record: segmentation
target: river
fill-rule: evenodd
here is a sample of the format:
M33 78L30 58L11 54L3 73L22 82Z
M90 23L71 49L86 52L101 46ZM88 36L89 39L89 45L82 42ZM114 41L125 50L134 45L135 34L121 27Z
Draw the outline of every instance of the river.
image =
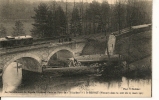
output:
M133 79L123 76L116 78L103 78L102 76L95 74L83 74L68 76L58 76L60 75L50 73L46 75L45 74L41 74L29 73L29 75L26 80L22 80L23 77L22 72L23 72L22 68L16 68L16 64L14 61L13 63L9 65L3 75L3 84L4 85L0 84L0 89L3 95L3 93L11 95L22 95L27 96L25 95L35 96L35 94L40 94L40 96L65 96L86 97L115 97L115 95L118 97L150 97L151 95L151 77L141 78L133 78Z

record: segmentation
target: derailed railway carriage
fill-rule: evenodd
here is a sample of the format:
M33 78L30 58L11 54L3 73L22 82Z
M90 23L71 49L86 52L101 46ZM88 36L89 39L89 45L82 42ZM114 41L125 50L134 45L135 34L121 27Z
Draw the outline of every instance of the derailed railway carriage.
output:
M143 24L145 25L131 26L131 27L120 30L120 34L119 31L114 32L109 35L108 44L108 50L110 55L113 55L117 53L113 51L115 51L116 49L116 52L118 47L120 47L120 46L116 44L119 43L119 41L120 41L127 37L132 36L130 35L137 34L143 32L152 30L152 25L150 24Z
M19 46L29 45L33 44L33 40L32 36L26 35L24 36L16 36L18 37L7 36L4 38L0 38L0 48L14 47Z

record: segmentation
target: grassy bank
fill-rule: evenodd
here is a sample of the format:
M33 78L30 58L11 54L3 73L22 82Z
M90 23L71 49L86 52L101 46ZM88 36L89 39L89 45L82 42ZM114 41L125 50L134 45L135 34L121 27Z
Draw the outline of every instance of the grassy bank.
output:
M107 64L109 65L103 66L104 70L102 73L102 76L105 77L119 77L124 76L128 78L143 78L152 77L152 69L151 62L148 60L152 57L150 56L148 57L147 57L143 59L139 60L129 64L126 66L125 66L121 63L117 63L115 64L111 63Z

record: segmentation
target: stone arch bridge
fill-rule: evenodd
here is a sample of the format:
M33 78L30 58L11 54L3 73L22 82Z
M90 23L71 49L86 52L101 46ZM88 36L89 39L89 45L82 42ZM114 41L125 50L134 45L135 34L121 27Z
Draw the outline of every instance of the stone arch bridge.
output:
M1 49L0 52L0 69L1 69L3 73L9 65L10 64L13 62L17 61L20 62L23 60L27 62L27 59L31 59L35 64L35 62L37 63L36 66L22 66L22 68L29 71L38 72L42 72L42 66L47 65L51 57L56 53L61 50L65 50L65 52L70 54L71 57L75 57L79 55L82 51L84 46L85 46L85 42L84 41L82 42L71 42L63 43L51 44L53 43L45 44L35 45L24 47L11 48L5 49Z

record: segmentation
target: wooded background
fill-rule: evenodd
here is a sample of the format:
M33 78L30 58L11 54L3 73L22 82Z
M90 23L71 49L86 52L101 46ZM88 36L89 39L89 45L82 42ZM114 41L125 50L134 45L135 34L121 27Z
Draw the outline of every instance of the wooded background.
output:
M69 35L74 36L92 34L104 33L105 34L125 28L132 26L143 24L151 23L152 17L152 1L148 0L116 0L116 2L109 4L107 0L103 0L103 2L94 1L90 2L84 1L79 2L53 1L45 1L30 2L26 0L17 0L13 2L12 0L12 2L8 0L8 2L4 0L5 2L0 3L0 31L1 37L3 37L7 35L13 35L13 36L17 35L30 34L34 36L35 37L41 38L46 37L54 37L64 35ZM14 34L18 31L16 30L21 30L23 31L18 34ZM19 22L19 26L17 25L18 20Z

